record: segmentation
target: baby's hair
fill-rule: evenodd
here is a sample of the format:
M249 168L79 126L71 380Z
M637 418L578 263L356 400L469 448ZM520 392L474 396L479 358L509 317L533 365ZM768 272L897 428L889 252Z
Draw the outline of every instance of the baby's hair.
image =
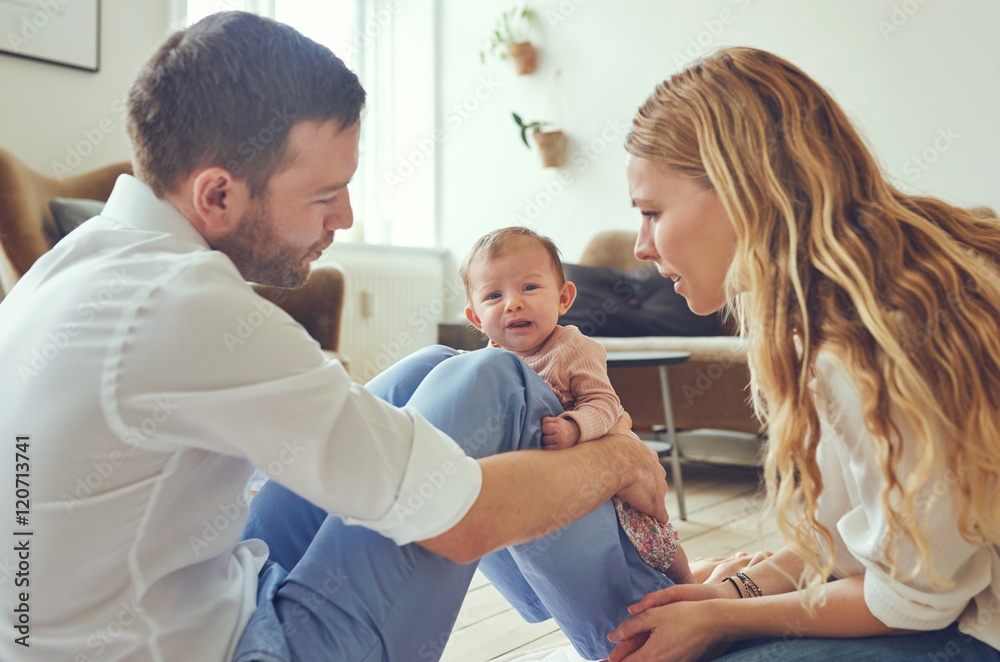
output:
M522 238L532 239L540 243L548 252L560 286L565 282L565 275L559 249L551 239L538 234L529 228L520 226L513 226L492 231L477 240L464 259L460 267L459 272L464 284L467 296L467 300L471 301L470 292L469 271L473 260L480 258L486 260L490 260L507 253L518 240Z

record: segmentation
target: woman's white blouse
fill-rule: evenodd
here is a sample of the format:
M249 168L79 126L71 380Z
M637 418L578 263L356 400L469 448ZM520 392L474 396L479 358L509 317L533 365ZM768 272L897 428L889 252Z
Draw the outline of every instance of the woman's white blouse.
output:
M959 497L956 487L956 467L943 467L918 492L917 505L932 504L923 530L933 549L933 563L939 578L949 583L938 587L924 568L915 573L916 551L901 533L895 537L900 562L894 578L884 554L889 528L882 504L882 490L885 480L879 467L876 442L863 423L863 403L856 386L837 357L827 354L817 359L814 389L822 430L818 459L824 482L817 518L833 533L835 577L864 575L864 597L869 608L876 617L890 627L918 630L942 629L959 619L961 631L996 647L1000 647L1000 550L996 545L978 546L965 542L958 530ZM915 464L912 428L897 414L894 418L905 441L897 477L905 482Z

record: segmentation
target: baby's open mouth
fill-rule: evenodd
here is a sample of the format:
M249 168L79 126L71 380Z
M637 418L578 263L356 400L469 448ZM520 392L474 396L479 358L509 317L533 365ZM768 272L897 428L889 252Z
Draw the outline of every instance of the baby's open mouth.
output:
M509 328L526 328L530 326L532 322L525 320L520 320L508 324Z

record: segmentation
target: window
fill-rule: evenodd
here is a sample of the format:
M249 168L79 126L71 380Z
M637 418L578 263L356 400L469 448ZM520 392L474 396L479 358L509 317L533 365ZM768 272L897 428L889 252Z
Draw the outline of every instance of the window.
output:
M249 11L284 22L335 52L360 78L369 98L363 118L359 169L350 187L356 226L342 235L342 239L394 245L432 247L440 244L434 217L434 194L436 177L434 100L434 26L432 2L415 1L387 0L174 0L174 23L185 27L215 12L231 10Z

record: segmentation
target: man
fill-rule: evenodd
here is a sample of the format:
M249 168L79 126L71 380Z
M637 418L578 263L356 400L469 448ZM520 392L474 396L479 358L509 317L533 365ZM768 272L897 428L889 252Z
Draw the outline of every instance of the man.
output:
M489 552L542 535L594 509L615 493L665 521L663 469L645 447L625 431L562 453L526 450L474 460L414 409L397 409L354 384L284 312L254 294L247 281L292 288L306 282L310 264L353 219L347 187L357 167L363 89L335 55L289 28L246 13L215 14L169 39L140 73L129 95L129 126L136 176L120 178L104 210L41 258L0 305L0 390L5 401L0 427L18 446L4 453L0 468L23 488L3 490L4 512L23 511L8 541L0 660L410 660L439 654L418 644L447 636L476 559ZM441 424L492 452L518 447L531 421L530 393L477 377L467 390L442 385L425 409L444 411ZM275 479L255 499L248 535L246 483L255 465ZM59 350L40 367L31 358L51 338ZM242 324L244 343L226 343ZM515 364L486 357L507 373Z

